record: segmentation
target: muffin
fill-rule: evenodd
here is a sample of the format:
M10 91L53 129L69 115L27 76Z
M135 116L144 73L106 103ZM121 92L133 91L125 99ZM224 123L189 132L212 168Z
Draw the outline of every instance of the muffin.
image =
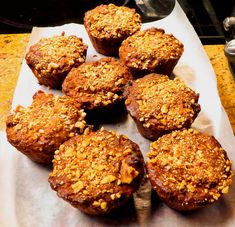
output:
M107 57L109 58L104 58L98 61L86 63L77 68L73 68L66 78L63 83L62 88L63 93L74 98L81 103L82 107L89 110L100 109L108 109L116 104L121 102L125 99L124 92L126 86L131 79L131 75L127 67L122 64L118 61L113 58Z
M139 187L142 178L144 173L144 164L143 157L137 144L136 144L123 135L119 135L112 131L107 131L103 129L93 132L86 129L84 134L76 136L62 144L56 152L53 162L53 171L49 177L49 182L53 190L56 190L58 196L62 198L73 206L90 215L98 215L105 214L123 205L133 194Z
M177 129L189 128L200 111L200 106L198 102L199 95L185 85L183 81L178 78L171 80L166 75L154 74L150 74L142 78L136 80L127 90L128 95L125 103L127 110L134 120L141 135L151 140L154 140L163 135Z
M54 152L60 145L71 137L75 135L83 132L86 126L85 117L86 115L77 102L71 98L67 97L55 96L52 94L47 94L39 90L33 97L33 102L29 107L25 108L21 106L16 107L14 113L8 116L6 123L6 132L8 141L17 149L35 162L43 164L50 164L53 158Z
M98 53L109 56L118 56L118 50L121 44L121 42L129 36L140 30L141 26L141 18L139 14L134 11L136 10L121 6L117 6L113 4L109 4L107 5L101 5L85 13L84 21L84 25L91 41L94 47Z
M26 62L38 80L39 84L47 86L51 88L59 89L64 79L72 67L76 67L80 65L85 62L87 47L82 41L82 39L75 36L66 36L63 34L60 36L56 36L48 38L43 38L38 42L30 47L28 52L25 57Z
M119 50L120 61L129 67L133 75L139 77L151 73L157 73L166 75L170 75L178 61L183 53L184 48L182 43L171 34L165 34L165 31L162 29L154 28L150 28L143 31L138 32L124 40Z
M171 208L181 211L186 211L198 209L215 202L224 194L228 193L229 187L232 183L232 177L231 162L228 158L226 153L216 139L212 136L206 135L198 131L191 129L180 131L175 131L169 134L163 136L150 145L150 151L147 155L147 167L148 177L154 189L162 200Z

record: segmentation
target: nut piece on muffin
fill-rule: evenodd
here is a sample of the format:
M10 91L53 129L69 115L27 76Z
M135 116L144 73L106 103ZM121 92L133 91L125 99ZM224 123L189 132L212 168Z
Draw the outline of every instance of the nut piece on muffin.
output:
M119 52L120 60L131 69L132 74L138 77L151 73L157 73L166 75L170 75L178 61L183 53L184 47L182 43L171 34L165 34L165 31L162 29L154 28L150 28L143 31L139 31L122 42Z
M148 177L154 189L162 200L171 208L181 211L186 211L198 209L215 202L224 194L228 193L229 187L232 183L232 177L231 162L228 158L226 153L218 142L213 136L205 135L198 131L191 129L180 131L175 131L169 134L163 136L150 145L150 151L147 155L147 167Z
M105 214L123 205L133 194L139 188L144 172L144 160L138 145L133 142L123 135L119 135L112 131L107 131L103 129L93 132L86 129L84 134L76 136L67 141L59 147L55 154L53 162L53 171L49 177L49 182L53 190L57 191L57 195L75 207L88 214L93 215L98 215Z
M89 110L99 109L106 109L113 106L118 103L124 101L124 91L126 86L131 79L131 75L127 67L118 61L113 58L108 57L95 62L84 63L79 68L73 68L64 81L62 85L62 89L63 93L74 98L81 103L82 107Z
M197 116L200 111L200 106L198 103L199 95L194 92L193 90L186 86L184 82L178 78L171 80L166 75L154 74L154 73L148 75L133 82L133 83L127 90L127 98L125 102L127 110L134 120L141 135L151 140L154 140L161 136L174 130L185 128L189 128Z
M25 57L26 62L38 80L39 84L47 86L51 88L60 89L63 81L72 67L76 67L80 65L85 62L87 50L87 46L82 41L82 39L75 36L66 36L63 34L60 36L56 36L48 38L43 38L38 42L30 47L28 52Z
M97 52L109 56L118 56L118 51L122 41L131 35L140 30L142 24L140 14L136 13L134 9L131 9L127 7L121 6L117 6L113 4L106 5L101 5L87 12L86 13L84 19L84 25L91 41L93 45Z
M21 152L37 163L46 164L51 164L54 155L54 151L64 142L77 134L83 133L86 126L85 118L86 114L77 102L71 98L67 97L55 96L52 94L47 94L39 90L33 97L33 101L31 105L26 108L19 106L14 110L15 113L8 116L6 123L6 128L7 138L10 143Z

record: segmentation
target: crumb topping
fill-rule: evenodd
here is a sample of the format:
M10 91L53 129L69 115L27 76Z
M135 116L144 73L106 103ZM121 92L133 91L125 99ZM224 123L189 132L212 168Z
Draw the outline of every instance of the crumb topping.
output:
M227 193L232 182L232 177L231 162L227 157L226 153L217 141L211 136L205 135L192 129L181 131L176 131L162 137L155 142L151 143L150 147L150 151L147 155L148 171L151 172L152 177L154 173L158 179L158 185L166 186L171 193L178 192L183 193L187 198L191 198L186 196L187 193L194 193L205 198L204 199L211 203L218 199L223 194Z
M126 56L122 56L121 60L124 60L125 64L129 67L139 68L144 69L153 69L157 66L162 64L171 59L179 59L183 52L183 44L171 34L165 34L165 31L163 29L152 28L142 31L138 32L124 40L120 48L121 53L125 48L127 52Z
M85 62L87 47L82 41L82 39L75 36L66 36L62 35L60 36L56 36L48 38L43 38L37 43L31 46L29 51L26 55L26 59L28 64L34 66L35 70L38 71L41 76L45 75L48 76L52 74L60 73L69 71L73 67L78 66Z
M83 102L90 102L94 106L106 106L121 100L123 100L123 95L124 89L127 84L131 79L131 75L126 67L119 62L113 58L105 58L98 61L89 63L82 64L80 67L74 69L69 73L64 82L62 86L65 94L73 97Z
M28 141L31 140L43 145L47 143L53 144L57 144L60 139L59 144L78 133L82 133L86 126L85 118L86 114L80 107L73 99L67 97L55 96L52 94L47 94L41 91L39 91L34 95L33 104L26 108L19 106L15 109L15 113L12 116L11 122L6 125L12 129L16 135L20 135Z
M135 33L135 32L140 30L141 26L141 18L139 14L134 11L136 10L121 6L115 6L113 3L108 5L101 5L92 10L88 11L85 15L84 21L86 24L88 29L92 36L99 38L115 38L126 37Z
M61 188L66 187L66 190L69 190L69 194L75 194L81 198L91 195L95 200L92 205L95 207L99 207L104 210L108 209L106 198L109 200L118 200L122 195L122 187L128 188L133 182L139 174L139 171L135 165L141 162L140 152L137 150L136 145L123 135L117 135L115 132L102 129L96 132L85 131L85 134L75 137L74 137L62 145L60 147L55 153L54 159L53 161L54 165L53 172L49 175Z
M151 74L146 77L136 80L133 84L129 89L129 94L126 103L127 107L132 105L133 103L137 103L138 107L136 111L130 114L134 115L141 122L145 128L153 127L158 129L169 130L181 128L187 123L192 123L195 117L200 110L200 106L197 103L198 99L198 95L194 91L187 87L183 81L178 78L171 80L166 76L157 74Z

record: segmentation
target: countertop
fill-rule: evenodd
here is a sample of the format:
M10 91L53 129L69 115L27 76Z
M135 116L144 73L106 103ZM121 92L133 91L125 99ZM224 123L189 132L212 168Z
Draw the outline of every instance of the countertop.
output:
M5 121L6 117L10 110L15 87L17 82L18 75L25 52L26 46L28 42L30 34L11 34L7 35L0 35L0 63L1 67L0 76L0 129L4 129L5 125ZM205 45L204 48L213 66L217 79L217 84L220 97L223 105L227 113L234 132L235 134L235 82L232 76L228 66L227 59L225 58L223 50L224 46L222 45Z

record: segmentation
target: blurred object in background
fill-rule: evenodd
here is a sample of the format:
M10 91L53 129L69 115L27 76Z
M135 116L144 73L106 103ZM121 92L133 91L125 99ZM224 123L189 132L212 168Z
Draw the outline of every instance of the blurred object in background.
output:
M227 58L229 62L230 63L233 70L233 73L235 73L235 39L230 40L225 46L225 50L224 48L225 54L225 55ZM235 77L235 74L233 74L234 75Z
M230 69L234 78L235 78L235 6L234 6L230 17L226 17L223 22L223 26L225 31L225 38L227 42L224 48L224 53L228 60Z
M162 19L170 14L173 10L175 6L175 0L135 0L135 5L136 3L137 8L139 8L141 15L142 13L142 18L144 22L152 21Z
M188 17L191 23L194 27L203 44L225 44L225 37L224 39L225 33L223 27L223 20L227 17L231 15L235 4L235 0L227 0L223 1L219 0L180 0L178 1Z
M226 41L230 41L231 39L235 39L235 6L234 9L232 16L228 17L227 16L223 22L224 29L225 31L225 35Z

